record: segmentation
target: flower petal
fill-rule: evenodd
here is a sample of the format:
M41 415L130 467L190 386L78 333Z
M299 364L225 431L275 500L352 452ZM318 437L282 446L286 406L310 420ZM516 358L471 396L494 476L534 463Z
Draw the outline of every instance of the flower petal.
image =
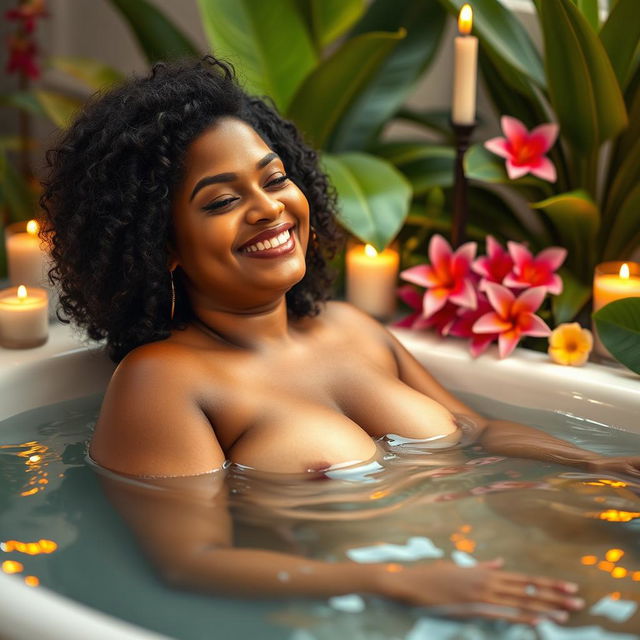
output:
M562 293L563 287L563 282L560 276L556 274L553 274L550 279L550 283L546 285L549 293L553 295L558 295Z
M496 137L486 141L484 144L484 147L491 152L501 157L506 158L510 157L511 153L508 147L508 142L506 138L502 137Z
M472 283L467 279L462 280L462 290L458 293L451 295L449 299L454 303L463 307L474 309L477 307L477 298L475 290Z
M481 256L474 261L471 266L472 270L479 275L486 277L490 277L490 258L485 256Z
M490 333L495 334L510 330L514 327L511 322L503 319L500 315L495 312L490 312L480 317L473 325L472 332L481 334Z
M543 153L545 153L552 147L556 140L559 132L559 126L554 123L546 123L548 124L543 124L536 127L530 132L530 138L542 138L543 144Z
M428 253L431 264L438 272L440 269L441 265L450 263L452 252L451 246L443 236L439 234L436 234L432 236L429 244Z
M531 174L541 179L551 183L555 183L557 179L556 169L553 163L546 157L540 157L535 164L532 163L529 167Z
M502 359L508 357L513 352L519 341L521 336L517 330L501 333L498 339L499 343L499 357Z
M511 309L511 313L515 316L524 313L535 313L543 302L547 292L547 288L543 286L538 286L536 287L532 287L521 293L513 303Z
M391 324L391 326L401 328L414 328L415 321L420 318L420 313L413 313Z
M556 271L563 263L567 255L567 250L560 247L551 247L541 251L535 258L536 262L541 263L551 271Z
M425 318L428 318L434 314L444 306L449 296L448 290L439 287L428 290L425 294L423 300L423 314Z
M551 334L551 330L545 322L538 316L534 314L524 314L519 318L518 325L522 335L527 335L535 337L545 337Z
M496 283L487 282L485 286L485 291L490 304L497 313L503 318L509 318L515 298L515 296L505 287Z
M486 246L487 254L491 260L498 258L505 253L505 251L498 241L491 235L486 235Z
M423 295L410 285L405 285L398 288L396 292L397 297L413 309L417 311L422 311L422 301Z
M510 180L515 180L529 173L530 169L529 165L515 165L512 161L510 157L506 161L506 168L508 176Z
M401 272L400 277L401 279L426 288L436 286L441 282L430 265L417 265Z
M484 353L491 343L496 339L497 335L495 334L484 334L479 336L474 336L470 343L470 351L471 355L475 358Z
M528 131L524 124L518 119L507 115L501 117L501 127L503 132L509 141L520 140L528 135Z
M512 241L508 241L507 244L508 250L513 260L518 272L520 272L524 266L532 260L532 255L529 251L523 244Z

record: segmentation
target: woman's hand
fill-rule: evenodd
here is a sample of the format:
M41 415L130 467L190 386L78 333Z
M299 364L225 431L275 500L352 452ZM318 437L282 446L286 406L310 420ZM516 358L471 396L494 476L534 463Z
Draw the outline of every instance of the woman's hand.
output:
M431 564L402 567L398 565L387 565L381 577L383 595L409 604L433 608L435 612L457 617L474 617L497 618L516 623L535 624L546 617L560 623L568 620L568 612L584 608L584 600L575 597L578 585L555 579L501 571L502 559L478 563L475 567L461 567L449 561L437 561Z
M640 456L631 456L613 457L599 456L586 463L585 468L590 472L598 474L607 472L620 473L635 477L640 479Z

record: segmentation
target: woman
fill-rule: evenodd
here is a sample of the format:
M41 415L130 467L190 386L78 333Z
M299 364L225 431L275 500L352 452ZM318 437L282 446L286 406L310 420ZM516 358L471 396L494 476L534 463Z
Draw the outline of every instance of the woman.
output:
M534 623L543 614L562 620L585 604L572 596L577 586L558 580L503 572L497 559L468 570L445 562L409 567L388 564L322 563L276 552L233 548L220 474L210 474L228 460L269 472L299 472L370 460L377 453L373 440L392 430L407 438L458 440L455 413L474 421L480 443L491 452L552 460L589 469L622 471L639 475L640 459L604 459L528 427L484 419L447 392L382 326L344 303L326 302L329 280L326 260L336 246L334 199L313 151L305 146L295 128L259 99L249 97L237 86L228 65L209 57L197 64L156 65L149 78L135 79L92 102L78 118L48 158L52 169L42 201L48 220L55 264L51 277L61 285L61 309L95 339L105 339L112 359L120 363L108 388L89 453L100 466L130 476L205 478L218 514L206 522L183 506L176 506L145 504L143 515L133 498L114 498L168 578L177 584L232 593L332 595L357 591L381 594L414 604L446 606L479 602L478 614ZM482 604L501 605L502 609L484 609Z

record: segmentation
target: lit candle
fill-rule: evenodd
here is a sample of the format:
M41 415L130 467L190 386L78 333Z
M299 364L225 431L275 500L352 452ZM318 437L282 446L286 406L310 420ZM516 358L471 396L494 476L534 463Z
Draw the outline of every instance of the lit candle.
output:
M39 346L45 343L48 337L48 295L45 289L29 287L28 291L24 284L0 291L0 346L7 348L30 348Z
M452 120L454 124L463 125L470 125L475 124L476 102L477 63L478 39L474 36L470 35L472 26L472 10L470 4L466 4L461 8L458 20L458 28L460 35L455 38L454 72L452 110Z
M377 318L385 320L389 319L394 315L396 300L396 290L399 266L399 253L390 247L379 253L370 245L353 245L347 250L346 261L346 296L348 301L367 313Z
M640 297L640 264L632 262L615 262L600 263L595 270L593 288L593 312L597 311L606 305L616 300L632 297ZM604 356L611 357L608 351L601 343L594 328L594 350Z
M41 250L41 243L38 236L39 226L36 220L30 220L26 222L20 222L7 226L5 232L5 237L9 277L10 283L16 285L21 284L38 287L43 285L46 280L46 270L48 263L48 252Z

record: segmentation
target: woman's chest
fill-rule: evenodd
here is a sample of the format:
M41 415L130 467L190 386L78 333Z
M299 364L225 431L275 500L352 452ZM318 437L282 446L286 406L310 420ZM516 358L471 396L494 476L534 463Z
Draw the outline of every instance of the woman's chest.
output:
M212 421L220 444L231 461L267 471L299 472L352 462L367 461L377 453L373 439L392 433L411 438L426 438L451 432L456 428L447 409L397 380L394 362L378 354L364 355L352 352L320 355L302 366L285 358L264 363L253 363L242 368L243 385L238 385L232 368L230 372L232 379L225 394L216 394L216 406L206 411Z

